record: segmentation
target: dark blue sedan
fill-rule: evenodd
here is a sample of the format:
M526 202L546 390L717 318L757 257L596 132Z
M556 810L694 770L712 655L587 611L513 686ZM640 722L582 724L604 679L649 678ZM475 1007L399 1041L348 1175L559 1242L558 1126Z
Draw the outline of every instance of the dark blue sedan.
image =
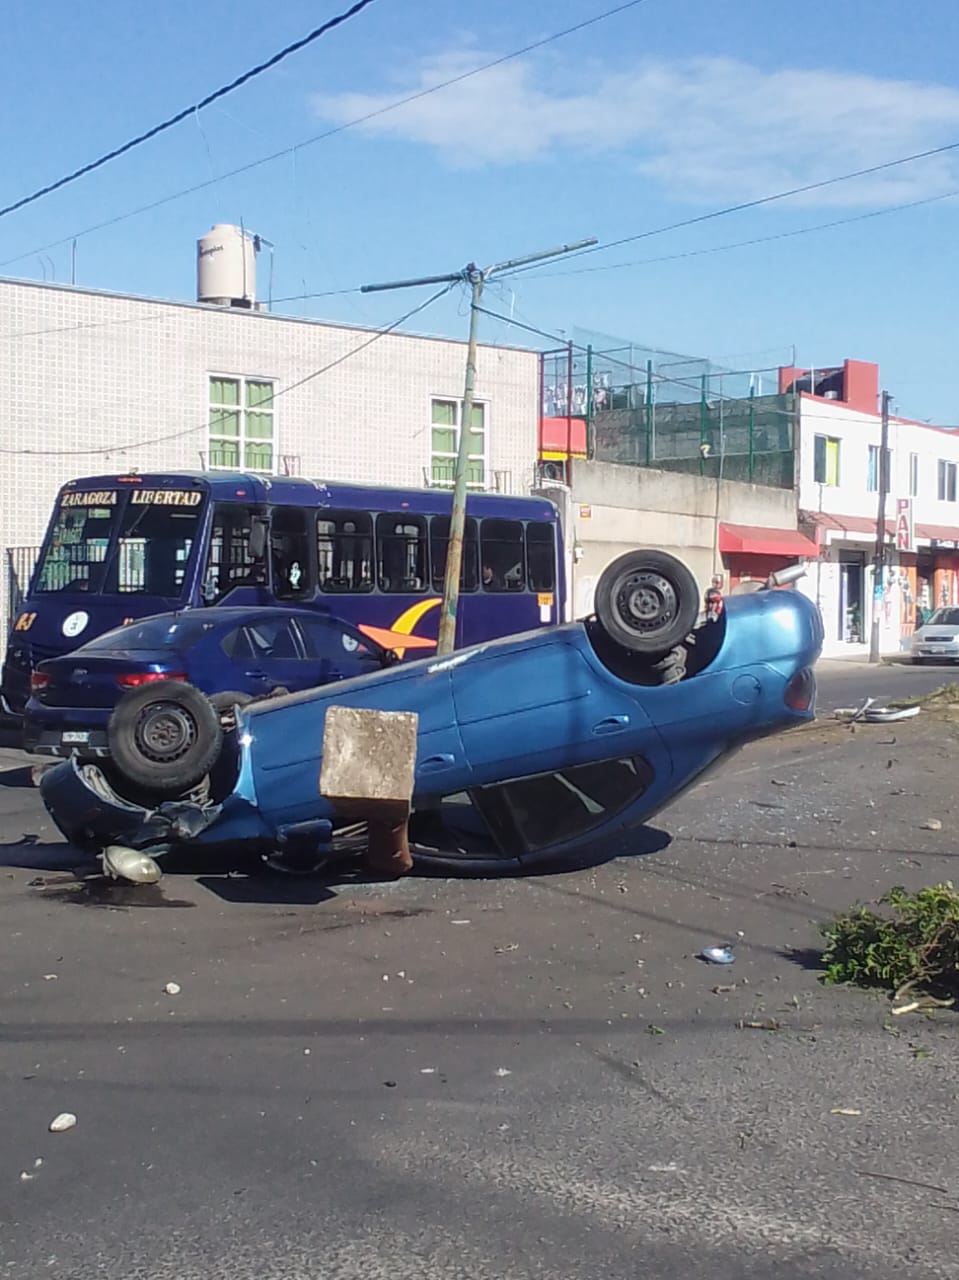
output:
M33 674L24 727L24 747L48 755L103 757L113 755L115 727L127 738L131 727L154 759L146 761L153 774L186 743L180 741L205 728L191 724L171 683L189 685L209 698L212 708L229 713L233 707L284 691L294 692L376 671L392 664L393 655L350 623L318 612L280 608L213 607L154 616L110 631L66 655L42 662ZM148 721L138 709L154 690L168 690L169 696Z

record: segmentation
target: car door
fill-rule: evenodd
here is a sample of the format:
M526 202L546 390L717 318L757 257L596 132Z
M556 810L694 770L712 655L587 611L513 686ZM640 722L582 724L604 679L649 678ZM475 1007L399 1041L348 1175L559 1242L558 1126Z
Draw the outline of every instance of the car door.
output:
M480 784L642 751L650 738L658 744L658 736L630 689L590 666L577 646L554 633L519 645L487 647L452 669L453 694L460 731L469 762Z
M367 639L356 628L340 619L318 616L314 618L299 617L293 622L300 635L305 657L303 681L299 688L312 687L371 673L383 668L382 650Z
M291 690L309 687L309 671L299 636L290 618L255 615L227 633L221 643L224 654L229 658L232 669L230 688L257 696L264 696L283 688Z

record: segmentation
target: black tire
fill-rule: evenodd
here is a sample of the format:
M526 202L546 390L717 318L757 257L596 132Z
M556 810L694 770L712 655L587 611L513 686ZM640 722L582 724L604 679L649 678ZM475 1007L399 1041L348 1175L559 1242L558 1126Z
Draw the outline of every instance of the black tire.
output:
M139 688L124 696L117 705L108 723L107 734L114 770L125 780L155 796L179 795L200 783L206 776L220 753L224 737L219 714L204 695L193 686L177 681L161 681Z
M652 658L664 656L681 643L694 627L699 614L699 592L695 578L683 563L668 553L654 550L627 552L607 566L600 578L595 597L596 615L603 629L612 640L630 652Z

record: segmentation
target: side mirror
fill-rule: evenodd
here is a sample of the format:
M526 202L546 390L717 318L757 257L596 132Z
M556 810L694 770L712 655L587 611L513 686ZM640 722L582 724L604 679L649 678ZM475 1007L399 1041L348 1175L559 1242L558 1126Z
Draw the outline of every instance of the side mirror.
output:
M399 655L394 649L388 649L384 651L384 665L388 667L390 666L397 665L401 660Z
M267 522L259 517L254 517L251 526L248 542L248 550L251 558L257 561L262 560L265 556L267 540Z

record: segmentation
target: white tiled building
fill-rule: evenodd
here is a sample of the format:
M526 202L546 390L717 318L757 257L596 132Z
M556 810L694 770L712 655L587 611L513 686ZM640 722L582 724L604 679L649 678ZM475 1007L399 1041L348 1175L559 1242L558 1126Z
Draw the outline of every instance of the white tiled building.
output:
M826 635L824 653L836 655L868 650L874 609L879 608L881 652L892 655L905 647L915 623L917 607L959 603L959 433L890 415L888 442L889 491L886 506L887 568L877 601L872 561L875 551L880 475L881 424L877 365L849 360L840 368L813 372L791 369L781 371L781 390L800 390L798 501L801 525L820 541L821 559L811 562L803 588L821 605ZM905 505L900 533L907 549L896 549L901 502ZM816 393L802 390L811 383Z
M451 480L465 370L466 343L439 338L389 334L242 309L155 300L46 283L0 280L0 402L3 414L0 453L0 547L30 546L40 542L58 487L71 477L138 470L197 469L220 465L318 478L420 487ZM538 362L533 351L483 346L479 350L469 479L477 487L519 493L530 491L537 456Z

